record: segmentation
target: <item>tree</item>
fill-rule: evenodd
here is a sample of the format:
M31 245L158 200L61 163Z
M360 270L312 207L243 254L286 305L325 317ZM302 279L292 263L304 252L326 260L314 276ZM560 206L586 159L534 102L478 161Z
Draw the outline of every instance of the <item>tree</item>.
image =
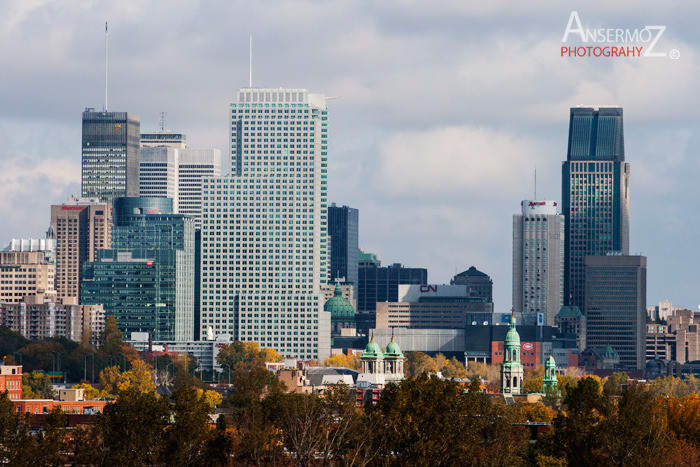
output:
M172 396L175 423L169 427L165 434L165 461L167 465L202 465L207 445L214 433L208 426L209 416L212 409L202 393L201 396L196 389L181 387Z
M105 368L100 372L99 377L100 386L103 392L107 394L118 395L127 390L132 389L142 393L155 391L155 386L151 379L150 367L141 360L134 362L130 370L124 372L120 372L118 367L114 366Z
M121 373L118 366L110 366L100 371L98 379L100 386L101 390L109 394L118 395L119 393L119 385L121 377Z
M421 352L408 352L406 357L405 366L407 375L416 377L424 373L436 373L439 369L436 359L432 358L426 354Z
M620 395L622 391L622 387L627 383L628 377L627 373L621 372L616 372L611 375L605 378L603 384L603 390L606 395Z
M124 344L122 333L118 327L117 321L114 315L108 315L105 323L105 327L101 335L101 349L109 355L118 355L121 351Z
M34 440L29 432L28 425L23 421L24 416L16 412L13 402L9 400L7 392L2 392L0 395L0 459L9 465L27 465L27 452L32 450Z
M103 414L98 416L90 437L90 446L81 445L78 454L84 458L90 458L90 464L105 465L132 465L141 466L158 464L163 455L163 436L171 413L167 399L152 392L140 392L131 387L121 393L118 399L113 403L105 406Z
M324 362L324 366L331 367L343 367L357 370L361 370L361 361L358 355L355 354L349 355L341 353L332 355L326 358Z
M447 378L464 379L468 378L469 374L467 370L463 364L454 357L447 361L442 368L442 372L443 376Z
M54 395L54 392L51 385L51 380L48 374L41 372L32 372L28 373L23 373L22 378L22 397L25 399L53 399Z
M100 398L110 397L114 397L114 395L109 393L106 391L101 391L88 383L82 383L71 386L71 388L76 389L84 389L84 396L85 400L94 400Z

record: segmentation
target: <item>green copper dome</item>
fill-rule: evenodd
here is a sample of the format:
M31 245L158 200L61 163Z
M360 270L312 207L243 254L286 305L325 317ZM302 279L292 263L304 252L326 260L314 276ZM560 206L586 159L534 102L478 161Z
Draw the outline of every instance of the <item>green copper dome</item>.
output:
M398 344L394 340L393 335L390 342L387 346L384 352L384 359L399 359L404 358L404 355Z
M383 357L382 352L378 344L374 341L373 337L367 345L363 353L362 354L361 358L374 358Z
M516 321L514 316L511 316L510 321L510 328L507 333L505 339L504 344L506 348L511 347L520 346L520 338L519 334L516 329Z
M337 283L334 292L334 296L327 300L324 306L324 311L331 313L331 319L335 320L354 319L355 312L352 306L348 300L342 296L342 291L339 283Z

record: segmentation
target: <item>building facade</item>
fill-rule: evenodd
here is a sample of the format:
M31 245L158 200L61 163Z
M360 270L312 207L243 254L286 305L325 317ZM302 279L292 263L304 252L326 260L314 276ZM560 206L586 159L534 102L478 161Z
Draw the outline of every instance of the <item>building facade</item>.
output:
M493 304L493 283L490 277L486 274L472 266L469 269L458 274L451 280L451 285L464 285L468 286L470 296L477 298L482 298L487 302Z
M88 198L98 198L102 201L111 202L115 197L138 196L139 192L140 117L134 113L98 111L88 107L82 114L82 196Z
M586 345L591 348L604 348L609 345L619 354L621 367L633 370L643 369L645 364L646 320L646 256L609 255L603 256L586 256L585 261L586 271L585 286Z
M22 302L24 297L39 294L45 294L48 298L56 299L56 294L54 287L55 276L54 264L47 260L44 253L40 251L32 252L2 251L0 255L0 303L9 304L14 304Z
M666 318L666 324L650 323L646 325L647 330L646 337L646 360L661 359L685 364L700 360L700 312L685 309L681 309Z
M111 243L112 216L110 204L101 202L96 198L72 198L68 203L51 206L51 226L55 233L56 241L56 269L55 288L59 299L64 303L77 304L80 294L80 284L82 277L82 267L85 262L95 260L97 251L101 249L109 248Z
M356 286L358 279L359 251L359 213L357 209L346 206L339 207L334 204L328 207L328 235L330 239L330 265L331 281L341 280Z
M192 340L194 336L194 280L195 276L194 241L195 234L194 219L188 216L172 213L172 200L165 198L117 198L115 202L114 217L115 224L112 236L112 248L100 251L95 261L85 263L81 288L81 304L103 304L106 314L114 315L121 330L126 333L137 332L150 332L157 340Z
M548 325L554 325L554 319L563 304L564 266L564 216L557 212L557 205L556 201L534 200L523 200L521 204L521 214L513 215L513 310L518 313L544 313Z
M629 254L629 198L630 166L625 160L622 107L577 107L571 109L567 158L562 167L562 208L565 219L565 269L564 296L565 304L582 307L585 303L585 256L590 255L604 255L611 251L620 251L624 254Z
M165 146L148 146L141 148L140 153L139 178L139 195L142 197L155 197L168 198L172 199L174 213L178 213L178 150Z
M168 147L176 149L181 149L186 147L186 136L184 133L165 131L158 131L160 132L142 133L140 135L140 148L151 147Z
M104 329L105 317L102 305L74 305L51 301L45 301L43 293L31 297L27 297L19 303L8 304L0 303L0 324L6 327L28 339L44 339L52 337L63 337L80 343L84 337L93 345L98 345L101 334Z
M326 97L299 89L272 89L247 88L239 90L237 102L230 105L231 175L223 178L204 178L203 190L201 293L201 335L231 333L239 340L258 342L263 347L272 347L282 355L322 360L330 355L330 314L324 311L321 286L327 283L329 272L327 226L327 170L328 139Z
M0 365L0 392L7 391L8 397L11 400L18 400L22 399L22 371L23 367L20 365Z

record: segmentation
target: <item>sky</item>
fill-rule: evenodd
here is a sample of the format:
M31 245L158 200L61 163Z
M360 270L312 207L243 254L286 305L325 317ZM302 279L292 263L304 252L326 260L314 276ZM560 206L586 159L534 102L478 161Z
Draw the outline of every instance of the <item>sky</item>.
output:
M81 113L85 107L104 107L104 22L109 20L109 110L139 113L142 131L158 130L160 112L167 112L167 129L186 133L189 147L219 147L227 160L228 110L238 88L249 85L249 37L253 35L253 86L302 88L336 98L329 101L329 201L360 209L360 247L378 255L384 265L396 263L428 269L430 283L448 283L451 277L473 265L493 278L495 310L503 313L512 307L512 215L520 211L520 200L533 198L535 168L538 198L561 201L561 163L566 157L569 108L578 105L618 105L624 108L626 159L631 165L631 211L630 252L648 256L647 304L667 299L692 309L700 304L697 239L700 228L700 163L694 148L700 147L700 84L696 52L700 38L696 23L700 7L690 2L626 1L433 2L417 1L161 1L125 0L118 2L85 1L1 0L0 35L0 248L12 238L43 236L50 220L50 206L80 192ZM647 26L666 26L653 49L666 57L561 57L561 46L624 46L629 44L583 42L576 32L561 43L573 10L585 29L643 30Z

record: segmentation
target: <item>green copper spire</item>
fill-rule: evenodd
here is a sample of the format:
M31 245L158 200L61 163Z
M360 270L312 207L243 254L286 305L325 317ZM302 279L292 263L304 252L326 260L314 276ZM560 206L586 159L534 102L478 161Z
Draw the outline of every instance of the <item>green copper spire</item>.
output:
M334 291L334 296L327 300L324 305L324 311L331 313L331 320L354 320L355 312L351 304L347 299L343 297L342 290L339 282L337 282Z
M514 316L511 316L510 321L509 329L506 335L504 343L505 355L504 362L507 363L515 362L520 363L520 336L516 329L516 321Z
M542 393L549 395L558 396L559 392L557 388L558 380L557 382L556 365L554 358L550 355L545 363L545 371L543 379L543 384Z

